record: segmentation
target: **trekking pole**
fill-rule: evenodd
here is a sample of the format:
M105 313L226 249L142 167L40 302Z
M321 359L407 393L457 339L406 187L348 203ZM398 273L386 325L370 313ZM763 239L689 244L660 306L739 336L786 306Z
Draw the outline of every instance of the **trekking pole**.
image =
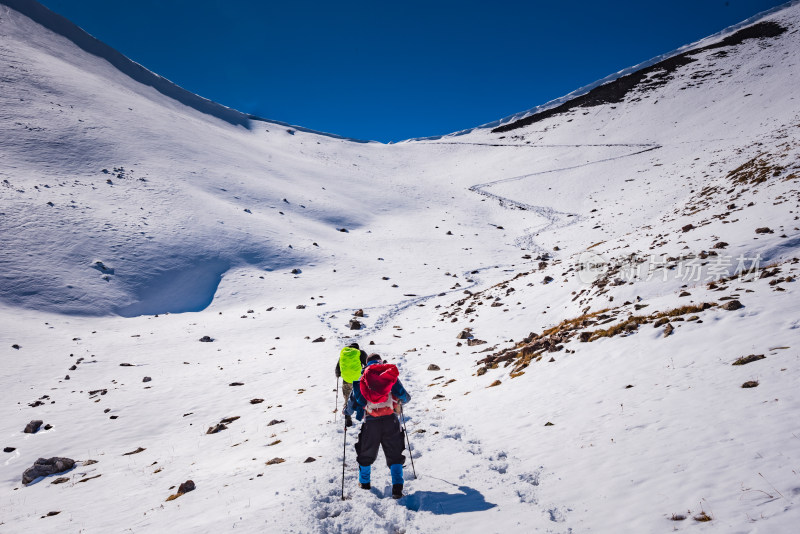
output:
M413 461L413 455L411 450L410 439L408 433L406 429L405 421L403 411L402 403L400 403L400 410L403 426L404 433L408 444L409 456L412 466L412 471L414 475L415 479L419 477L417 477Z
M334 422L335 424L337 419L338 405L338 393L339 381L339 377L337 377L336 390L335 411Z
M346 439L347 425L344 428L344 436L343 453L343 457L342 480L342 488L341 499L345 501L344 490L345 467L346 445Z

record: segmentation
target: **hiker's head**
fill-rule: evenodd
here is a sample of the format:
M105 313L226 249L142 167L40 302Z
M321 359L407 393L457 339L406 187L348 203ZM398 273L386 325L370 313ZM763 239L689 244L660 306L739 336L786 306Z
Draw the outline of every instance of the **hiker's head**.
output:
M348 345L349 348L360 349L359 344L354 342Z
M378 363L382 362L382 359L380 355L376 353L373 353L368 356L367 360L367 364L368 364L372 362L378 362Z

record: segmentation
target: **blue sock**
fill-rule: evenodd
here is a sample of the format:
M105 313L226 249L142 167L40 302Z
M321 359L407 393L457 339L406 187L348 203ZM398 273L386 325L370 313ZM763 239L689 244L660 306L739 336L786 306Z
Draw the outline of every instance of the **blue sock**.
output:
M359 465L359 483L370 483L371 473L371 466L367 465L368 466Z
M403 464L392 464L390 468L392 479L392 484L404 484L403 471Z

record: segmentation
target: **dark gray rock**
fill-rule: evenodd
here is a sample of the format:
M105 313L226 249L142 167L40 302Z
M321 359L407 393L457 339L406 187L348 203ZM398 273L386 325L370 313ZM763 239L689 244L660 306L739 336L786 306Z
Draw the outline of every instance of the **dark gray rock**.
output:
M206 335L202 337L201 337L199 341L202 342L213 342L214 340L210 336Z
M31 420L26 426L23 432L25 433L34 434L39 430L43 423L43 420Z
M438 365L434 364L430 364L427 369L429 371L436 371L440 370L440 367Z
M740 309L744 307L739 300L730 300L721 306L722 309L729 311L734 311Z
M183 494L187 493L196 489L195 483L191 480L187 480L187 481L183 483L179 486L178 493Z
M47 476L54 474L66 472L74 467L75 461L69 458L61 457L53 457L48 459L40 458L35 461L32 467L28 468L22 475L22 484L27 485L40 477Z

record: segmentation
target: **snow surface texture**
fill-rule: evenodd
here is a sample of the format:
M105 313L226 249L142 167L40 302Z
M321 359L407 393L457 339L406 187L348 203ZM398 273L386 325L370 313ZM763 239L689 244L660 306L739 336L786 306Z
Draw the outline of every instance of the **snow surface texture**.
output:
M625 91L606 86L620 99L580 106L515 125L393 145L361 143L249 118L240 124L180 102L74 43L74 28L39 24L8 5L38 12L34 3L0 1L0 351L3 392L0 470L0 532L665 532L793 532L800 521L800 396L800 308L797 294L800 194L799 6L793 5L694 46L690 62L665 64ZM340 346L353 340L397 363L413 401L404 409L417 477L406 462L406 496L395 503L382 455L373 467L373 490L358 489L353 446L358 429L343 433L333 368ZM75 469L21 485L21 474L41 456L77 459ZM707 48L749 27L754 35L733 44ZM349 320L363 308L362 330L349 330ZM48 425L32 435L22 431L31 419ZM197 489L167 501L190 478ZM342 450L346 453L345 500L341 501ZM757 268L749 277L727 279L742 267ZM735 359L753 354L764 358L733 367ZM216 434L206 430L238 415Z

